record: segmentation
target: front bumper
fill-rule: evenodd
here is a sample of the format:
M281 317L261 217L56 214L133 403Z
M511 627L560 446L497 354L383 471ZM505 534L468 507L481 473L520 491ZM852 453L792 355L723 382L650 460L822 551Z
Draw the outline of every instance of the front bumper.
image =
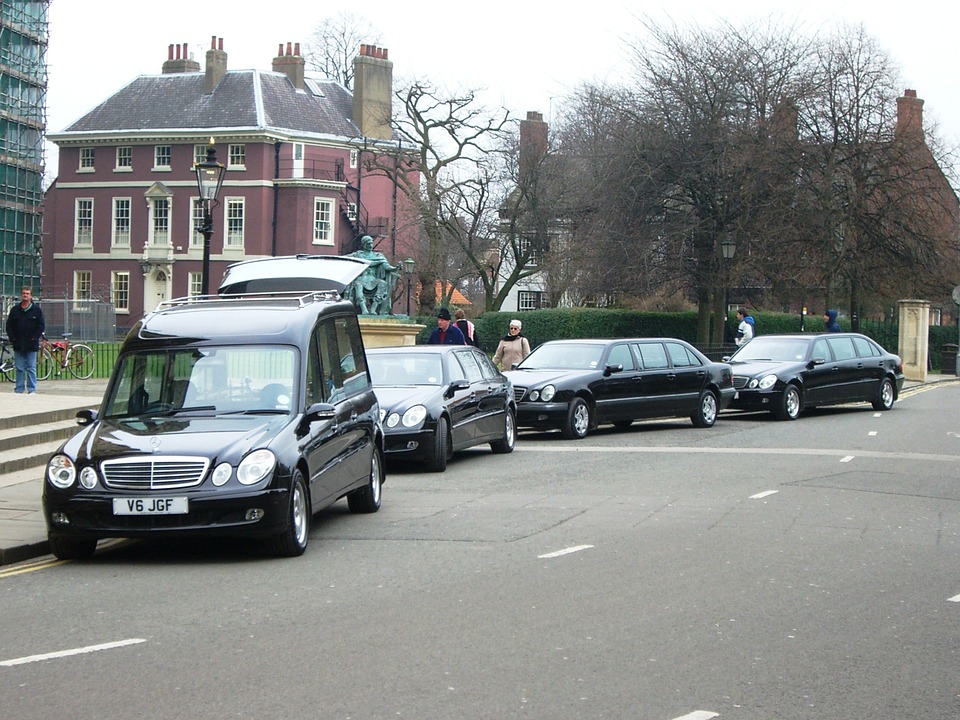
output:
M386 457L401 458L422 458L430 455L434 445L436 432L434 428L423 428L419 430L394 432L389 429L385 429L384 436L384 453Z
M541 429L555 429L560 428L566 423L569 410L569 402L520 402L517 406L517 427Z
M42 502L49 535L76 538L137 538L166 536L215 535L266 537L278 534L287 527L289 513L289 489L268 487L249 491L225 490L219 489L187 492L178 490L141 492L114 492L73 490L61 491L46 485ZM113 499L188 497L188 512L182 514L156 515L114 515ZM248 519L248 511L262 510L260 519Z
M736 391L729 405L729 409L752 411L772 411L783 397L783 387L776 386L767 390L754 389L743 389Z

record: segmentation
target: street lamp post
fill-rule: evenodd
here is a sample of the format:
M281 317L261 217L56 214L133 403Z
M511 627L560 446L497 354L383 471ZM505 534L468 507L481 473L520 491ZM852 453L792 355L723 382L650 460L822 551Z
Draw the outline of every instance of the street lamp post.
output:
M734 231L726 233L721 243L721 252L724 263L724 298L723 319L724 335L726 335L727 321L729 310L729 264L734 258L736 251L736 233ZM725 337L720 338L721 345L726 342Z
M407 290L406 313L409 318L411 311L412 285L412 280L415 270L415 260L409 257L403 261L404 271L406 278Z
M205 159L195 164L197 183L200 199L203 204L203 222L202 233L204 238L202 262L201 295L205 296L209 294L210 257L210 242L213 230L213 224L211 211L212 207L218 204L217 200L223 183L225 172L225 166L217 161L214 140L211 136L207 149L207 154Z

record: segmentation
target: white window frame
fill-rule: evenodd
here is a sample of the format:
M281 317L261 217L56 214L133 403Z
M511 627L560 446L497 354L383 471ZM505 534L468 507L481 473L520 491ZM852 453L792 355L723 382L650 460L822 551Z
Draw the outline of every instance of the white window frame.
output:
M74 244L77 247L92 248L93 242L94 198L76 198L75 203Z
M245 157L245 144L229 144L228 147L227 168L234 170L246 170Z
M518 290L517 303L518 311L528 311L550 307L545 297L547 293L540 291L534 291Z
M347 205L347 216L350 220L355 222L357 219L358 208L357 203L349 202Z
M90 308L89 300L92 300L92 272L87 270L75 270L73 276L73 290L74 312L89 312Z
M202 295L202 272L189 271L187 275L187 297L196 297Z
M198 195L191 198L191 216L190 243L190 248L202 248L204 243L203 229L204 225L204 203Z
M81 147L79 153L78 172L95 172L95 148L91 147Z
M111 274L111 297L114 307L116 313L129 314L130 310L129 302L130 300L130 272L125 272L113 271Z
M111 245L115 247L130 247L131 239L131 226L132 198L128 197L114 197L112 205Z
M524 267L537 267L542 264L541 251L534 248L524 264ZM533 243L533 240L527 236L521 236L519 242L519 249L521 257L525 254Z
M359 149L355 148L351 148L349 155L349 168L354 169L358 167L359 155Z
M244 243L245 217L245 197L231 197L224 200L224 249L243 249Z
M114 172L132 172L132 146L119 146L116 148L115 165Z
M154 246L171 246L172 208L172 199L168 197L155 197L150 199L149 245Z
M330 198L316 197L314 200L313 223L313 245L333 246L335 243L335 229L334 200Z
M154 171L171 171L172 155L172 145L156 145L154 148ZM166 164L161 164L164 159L166 160ZM166 150L166 153L162 152L162 148Z

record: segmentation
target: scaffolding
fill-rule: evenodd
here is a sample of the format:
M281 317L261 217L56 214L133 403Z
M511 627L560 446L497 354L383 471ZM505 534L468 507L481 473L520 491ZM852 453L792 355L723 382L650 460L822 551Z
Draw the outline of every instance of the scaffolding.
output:
M41 257L43 213L44 137L46 122L48 11L50 0L0 0L0 297L17 297L22 286L31 286L37 296L41 295Z

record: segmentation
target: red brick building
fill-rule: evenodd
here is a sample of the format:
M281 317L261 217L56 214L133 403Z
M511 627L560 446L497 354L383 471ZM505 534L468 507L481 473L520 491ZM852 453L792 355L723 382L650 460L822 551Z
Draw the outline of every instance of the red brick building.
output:
M116 305L118 328L127 327L162 300L199 293L201 286L203 209L197 188L194 162L204 159L212 137L219 162L226 166L225 179L213 217L209 287L214 293L228 264L249 258L300 253L339 255L356 250L358 238L368 233L391 262L416 255L415 234L409 227L403 196L385 175L367 170L373 158L397 147L391 130L392 66L385 49L364 45L355 61L354 93L333 81L307 78L299 46L281 45L270 70L229 70L222 39L213 38L204 68L188 54L187 46L171 45L160 74L141 75L58 134L48 135L59 147L58 176L47 193L42 273L44 298L109 299Z

